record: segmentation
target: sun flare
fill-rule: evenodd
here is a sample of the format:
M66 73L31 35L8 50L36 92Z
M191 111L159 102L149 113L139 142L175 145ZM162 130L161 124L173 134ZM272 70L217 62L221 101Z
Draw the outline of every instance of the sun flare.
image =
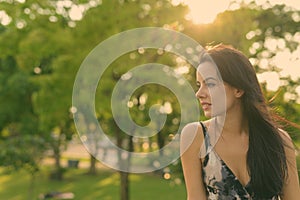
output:
M189 6L190 12L187 17L189 19L193 21L194 23L199 24L203 24L212 23L216 17L218 13L224 11L228 8L229 2L230 1L218 0L212 0L208 1L198 0L181 0L182 4L183 3ZM179 1L181 1L180 0L176 0Z
M253 0L212 0L207 1L201 0L171 0L173 4L177 4L182 3L188 6L189 6L190 12L187 17L191 20L196 24L203 24L212 23L216 17L218 13L222 12L231 7L231 9L236 9L240 6L236 5L242 1L246 3L253 1ZM254 1L257 5L261 5L267 2L269 2L274 5L277 4L281 4L283 3L294 8L299 10L300 8L300 1L290 0L254 0ZM237 6L236 8L234 7Z

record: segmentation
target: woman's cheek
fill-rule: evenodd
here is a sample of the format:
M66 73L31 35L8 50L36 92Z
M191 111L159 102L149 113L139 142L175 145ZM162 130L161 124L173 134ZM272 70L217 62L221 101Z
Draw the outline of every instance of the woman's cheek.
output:
M220 115L226 113L226 97L225 90L221 88L210 89L211 102L212 106L210 107L212 108L211 112L212 116L215 116Z

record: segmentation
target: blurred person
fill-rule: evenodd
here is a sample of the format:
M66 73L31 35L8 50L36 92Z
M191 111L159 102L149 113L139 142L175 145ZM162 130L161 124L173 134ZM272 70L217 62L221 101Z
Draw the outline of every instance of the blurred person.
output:
M288 134L276 125L268 109L254 69L246 56L241 52L228 45L219 44L208 49L203 54L196 72L196 78L198 87L196 95L200 102L205 116L210 119L205 121L189 123L183 129L181 135L181 158L187 193L187 200L230 200L237 199L300 200L299 184L294 147L291 139Z

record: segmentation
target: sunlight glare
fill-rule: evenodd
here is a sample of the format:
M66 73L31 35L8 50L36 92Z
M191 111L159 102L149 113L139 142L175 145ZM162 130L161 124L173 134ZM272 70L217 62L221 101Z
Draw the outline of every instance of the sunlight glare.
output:
M187 17L187 18L191 20L196 24L205 24L212 23L216 17L218 13L225 11L228 7L229 5L229 1L219 0L204 1L202 0L182 0L183 3L189 6L190 12Z
M8 13L4 12L6 11L0 10L0 24L2 24L4 26L8 25L12 20L10 16L6 14Z
M267 90L273 91L277 91L280 86L280 80L279 76L277 72L263 72L265 73L257 74L258 80L262 83L266 83L266 86Z
M208 1L198 0L171 0L172 4L176 6L182 3L188 6L189 6L190 11L187 17L187 19L191 20L196 24L205 24L212 23L216 17L218 13L224 12L226 10L230 8L232 10L237 9L239 8L239 4L242 0L212 0ZM268 2L272 4L272 5L279 4L284 4L288 6L290 6L296 9L300 9L300 1L290 0L255 0L256 5L263 5L267 3ZM246 2L244 3L249 3L254 0L244 0ZM235 5L234 2L238 2ZM294 17L297 18L297 16Z
M77 21L81 20L83 16L84 8L83 6L79 5L80 6L76 5L72 5L71 9L69 11L69 16L72 20Z

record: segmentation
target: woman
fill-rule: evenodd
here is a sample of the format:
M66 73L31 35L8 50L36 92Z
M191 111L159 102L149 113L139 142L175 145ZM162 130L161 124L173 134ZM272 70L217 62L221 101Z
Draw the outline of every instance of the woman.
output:
M212 200L255 199L268 199L299 200L300 196L298 175L295 158L295 151L291 140L287 133L276 127L271 118L269 113L253 67L247 58L239 51L229 46L223 45L218 45L210 49L203 55L196 74L198 89L195 95L199 100L205 115L209 120L202 122L191 123L185 126L181 135L181 158L187 191L187 200L200 200L208 199Z

